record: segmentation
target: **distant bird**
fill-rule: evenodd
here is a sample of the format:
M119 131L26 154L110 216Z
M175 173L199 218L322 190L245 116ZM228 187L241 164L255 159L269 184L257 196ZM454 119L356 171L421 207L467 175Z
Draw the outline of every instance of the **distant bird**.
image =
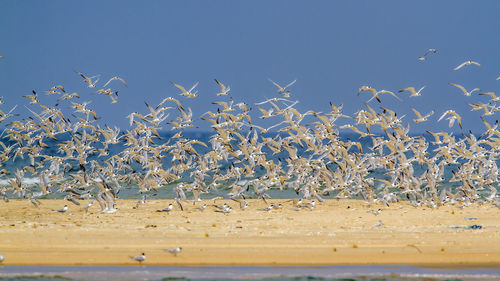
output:
M449 117L445 119L449 120L449 127L452 127L456 119L461 129L462 127L461 120L461 116L457 114L454 110L448 110L444 112L438 120L438 122L442 120L446 115L449 115Z
M268 79L269 81L275 85L278 89L278 93L283 95L286 98L290 97L290 92L286 90L289 87L293 85L296 81L296 79L291 82L285 86L283 87L278 84L272 80L270 79Z
M373 226L378 227L383 225L383 224L381 220L380 220Z
M170 202L169 206L163 209L156 210L156 212L168 212L172 211L173 207L173 206Z
M130 256L130 259L137 261L141 264L142 262L146 260L146 256L145 253L143 253L139 256Z
M93 200L86 205L87 206L82 207L83 212L84 211L88 211L89 208L94 204L95 200Z
M484 93L479 93L479 95L489 95L491 99L490 100L490 101L495 102L500 101L500 96L497 97L494 92L482 92Z
M55 210L54 209L51 211L56 212L63 213L67 211L68 209L68 205L65 205L63 208Z
M458 88L463 92L465 96L471 96L472 93L476 91L480 91L480 89L479 88L475 88L468 92L463 86L453 83L449 83L449 85L454 86Z
M405 91L409 91L411 93L410 97L421 96L422 96L420 92L427 86L424 86L422 87L417 91L416 92L414 87L408 87L398 91L400 92L400 93Z
M418 58L419 61L423 61L425 60L427 55L431 53L435 53L438 51L435 49L428 49L424 55Z
M106 82L103 86L104 87L105 87L112 81L116 80L121 81L127 88L128 86L127 84L122 78L115 76L113 77Z
M476 65L480 67L482 67L482 65L474 61L472 61L468 60L470 61L466 61L462 63L453 69L456 70L457 70L465 66L472 65L472 64Z
M87 87L90 88L95 88L96 85L99 80L100 75L92 76L93 77L88 77L80 72L79 72L75 70L76 73L82 77L87 84ZM95 78L97 78L97 79L93 81L91 80Z
M2 263L5 259L4 255L2 252L0 255L0 263Z
M195 209L202 211L206 209L207 205L205 204L203 205L198 207Z
M414 111L417 116L417 119L412 120L416 123L425 122L423 121L428 121L428 117L429 117L434 114L434 111L429 112L429 113L424 116L418 111L412 107L410 106L413 111Z
M500 80L500 76L499 75L496 79L496 80Z
M369 211L367 212L371 213L375 215L379 215L380 214L382 210L380 209L376 210Z
M197 97L197 91L195 92L192 91L197 87L198 83L197 81L187 92L186 89L184 87L171 81L170 82L170 83L181 90L180 96L185 96L188 98L192 98Z
M182 251L182 247L176 247L178 248L170 249L164 249L164 251L172 254L175 256Z
M224 96L228 95L229 91L230 91L230 87L225 85L216 79L214 79L216 83L220 86L221 89L219 93L217 93L217 96Z

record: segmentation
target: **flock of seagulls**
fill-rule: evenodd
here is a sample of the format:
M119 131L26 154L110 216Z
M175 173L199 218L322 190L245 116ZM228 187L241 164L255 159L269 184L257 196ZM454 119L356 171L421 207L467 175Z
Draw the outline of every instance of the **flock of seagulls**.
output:
M456 136L452 133L427 131L430 141L424 136L410 135L410 123L430 122L435 112L421 113L410 105L417 118L405 121L403 116L386 107L369 105L374 98L382 105L382 95L402 100L405 91L413 98L422 97L425 86L419 88L409 87L397 91L377 90L369 86L360 86L357 95L367 92L372 95L363 108L351 115L342 112L343 106L331 103L329 112L299 111L290 90L296 79L283 86L269 79L277 89L278 96L255 103L256 110L244 102L237 102L230 95L230 86L215 78L220 89L213 96L220 98L212 103L217 109L201 114L199 122L207 122L214 131L207 142L185 137L182 132L194 126L195 116L184 100L198 97L197 82L187 90L183 85L170 83L181 92L176 96L166 97L156 105L146 102L143 112L133 112L127 116L130 128L126 130L99 124L100 117L88 101L81 102L82 96L58 84L45 92L48 98L40 96L36 90L25 96L32 116L19 120L12 120L16 107L0 113L0 123L5 126L0 143L0 157L3 165L24 158L14 170L2 169L0 176L9 184L0 186L0 196L7 203L10 197L25 198L38 208L40 198L53 193L61 193L68 204L53 212L66 213L70 203L87 212L97 206L100 213L117 213L116 201L123 186L135 186L143 198L136 205L146 204L146 197L162 188L173 188L179 208L189 197L201 212L208 206L202 202L210 193L237 200L241 210L248 208L247 198L269 199L269 189L293 190L299 199L311 200L312 203L294 205L295 210L314 209L314 202L322 202L324 197L332 195L338 198L361 198L369 203L381 202L386 205L399 200L407 200L413 205L439 206L445 204L469 204L473 202L498 202L497 189L499 180L498 157L500 142L498 123L485 120L500 111L499 98L494 92L482 92L478 87L468 91L457 83L448 83L463 92L466 97L490 97L487 103L470 102L471 110L481 111L485 131L479 137L468 131ZM111 96L111 103L118 102L118 92L108 86L129 86L124 79L114 76L101 85L99 75L91 76L75 71L92 93ZM436 121L447 120L450 128L457 124L462 129L462 117L454 110L448 109ZM227 214L234 211L233 206L214 206L214 212ZM257 125L260 119L276 120L273 126ZM458 65L455 70L471 65L482 66L472 60ZM35 185L24 182L27 176L39 178ZM418 60L425 60L428 55L436 53L436 49L430 49ZM159 133L169 129L174 132L170 139ZM174 207L170 205L156 212L169 213ZM342 137L343 133L354 133L355 137L347 140ZM56 102L53 106L41 101L52 97ZM271 204L263 212L282 207ZM90 200L85 206L80 205L82 200ZM375 135L374 128L384 133ZM117 153L112 147L122 148Z
M142 197L135 207L147 202L146 197L162 188L173 188L179 209L183 210L182 202L190 200L200 212L207 208L203 194L215 193L238 202L240 211L249 208L247 198L269 199L269 189L292 190L298 195L293 204L294 211L313 210L316 202L324 202L324 197L332 195L336 198L360 198L371 204L377 202L387 205L404 199L414 206L438 207L447 204L492 203L500 207L497 191L500 172L498 165L500 142L499 121L488 122L485 117L495 116L500 109L500 98L495 92L482 92L478 87L468 91L457 83L448 84L461 90L468 99L475 96L490 97L486 103L470 102L471 110L480 111L485 130L480 136L465 131L461 136L452 133L427 131L430 137L410 135L410 124L393 110L382 106L376 107L369 104L374 98L381 105L381 94L401 100L402 93L409 92L411 97L421 97L426 86L405 88L398 91L377 90L369 86L360 86L357 95L368 92L372 95L363 108L351 115L342 112L343 106L330 103L330 112L299 111L289 89L297 80L282 86L268 79L277 88L278 96L254 104L260 114L256 118L251 106L243 102L236 103L230 95L231 87L215 79L220 90L213 96L230 99L213 101L216 110L201 114L200 120L208 122L213 131L208 142L185 137L182 132L195 126L193 112L181 99L198 97L197 82L187 90L180 84L169 82L180 91L177 97L167 97L155 106L145 102L144 112L133 112L127 116L130 128L126 130L98 124L99 116L89 102L79 102L83 95L68 92L62 85L56 85L45 92L47 96L55 96L56 103L52 105L43 104L37 90L25 95L32 116L19 120L13 120L17 105L5 112L0 109L0 123L5 126L0 143L0 165L4 166L20 159L25 160L12 171L0 170L0 175L8 184L0 186L0 199L7 203L11 197L26 198L36 209L40 203L37 199L53 193L60 193L68 203L63 208L51 210L57 213L66 213L69 202L87 213L97 200L99 208L96 212L111 214L117 212L116 201L124 185L135 186ZM118 91L108 87L115 81L128 88L126 81L116 75L99 87L100 75L89 76L75 70L94 94L110 96L112 104L118 102ZM450 128L457 124L462 129L462 118L455 110L447 109L436 121L447 120ZM423 114L410 105L416 116L414 123L428 122L435 111ZM233 212L233 206L225 205L212 205L214 212L226 214ZM255 119L269 119L277 121L267 128L256 124ZM284 207L280 204L271 204L258 210L265 212ZM481 67L476 61L464 61L453 70L473 65ZM345 140L341 134L354 132L359 138ZM26 176L39 177L35 185L24 182ZM146 254L129 258L142 264L146 259ZM423 61L437 50L430 49L417 60ZM173 203L156 212L169 213L174 209ZM183 249L179 247L164 251L177 256ZM170 138L160 135L167 128L175 132ZM373 132L375 127L384 133L378 135ZM121 147L121 151L113 152L111 147ZM80 205L82 200L90 200L85 206ZM378 216L380 209L372 213ZM0 263L5 259L1 253Z

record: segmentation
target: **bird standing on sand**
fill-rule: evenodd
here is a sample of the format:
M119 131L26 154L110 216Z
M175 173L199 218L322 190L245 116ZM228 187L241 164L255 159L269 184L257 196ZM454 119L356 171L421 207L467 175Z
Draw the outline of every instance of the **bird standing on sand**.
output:
M145 253L143 253L139 256L130 256L130 260L131 259L139 262L140 265L143 261L145 261L146 258Z
M68 209L68 205L65 205L63 208L54 210L54 209L51 211L56 212L63 213L67 211Z
M173 207L174 206L170 203L168 207L161 209L155 211L157 212L168 212L172 211Z
M2 252L0 255L0 263L2 263L5 259L4 255Z
M170 249L164 249L164 251L172 254L175 256L182 251L182 247L176 247L178 248Z

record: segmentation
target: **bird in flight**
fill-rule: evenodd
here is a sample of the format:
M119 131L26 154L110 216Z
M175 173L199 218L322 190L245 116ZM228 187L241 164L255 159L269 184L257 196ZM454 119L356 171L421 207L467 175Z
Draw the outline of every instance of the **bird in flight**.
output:
M219 93L217 93L217 96L227 96L230 90L230 87L225 85L216 79L214 79L216 83L220 86L221 89Z
M103 88L105 87L111 82L115 80L121 81L127 88L128 86L127 84L122 78L115 76L113 77L106 82L103 87Z
M275 85L278 89L278 93L283 95L286 98L290 97L290 91L285 90L296 82L296 79L291 82L285 86L283 87L278 84L272 80L270 79L268 79L269 81Z
M449 85L454 86L458 88L463 92L465 96L471 96L472 93L476 91L480 91L480 89L479 88L475 88L470 91L468 91L462 86L458 84L453 83L449 83Z
M421 96L422 96L420 92L427 86L422 86L424 87L421 87L417 92L414 87L408 87L398 91L400 92L400 93L405 91L409 91L411 93L410 97Z
M93 77L88 77L82 73L75 70L76 73L82 77L87 84L87 87L90 88L95 88L96 85L99 80L100 75L92 76ZM91 80L95 78L97 78L93 81Z
M419 61L423 61L425 60L427 55L431 53L435 53L438 51L435 49L428 49L424 55L419 57L418 59Z
M453 69L456 70L457 70L465 66L468 66L473 64L478 66L481 67L482 67L482 65L474 61L469 61L471 60L467 61L466 61L462 63Z
M182 91L180 95L183 96L187 96L185 97L192 98L197 97L197 91L195 92L192 91L197 87L198 83L197 81L192 87L191 87L189 91L185 91L187 90L182 86L173 82L170 81L171 84L178 88Z

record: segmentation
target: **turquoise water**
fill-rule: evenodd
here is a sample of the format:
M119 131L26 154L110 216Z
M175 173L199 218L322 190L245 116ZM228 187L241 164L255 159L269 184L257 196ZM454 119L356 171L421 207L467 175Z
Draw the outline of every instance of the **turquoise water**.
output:
M154 266L8 266L0 267L0 280L18 281L27 280L43 281L74 280L114 280L118 281L133 280L246 280L259 280L300 281L304 280L365 281L431 281L458 280L462 281L471 280L500 280L500 268L429 268L392 265L394 266L329 266L307 267L272 267L256 266L230 267L226 266L218 267L176 267Z

